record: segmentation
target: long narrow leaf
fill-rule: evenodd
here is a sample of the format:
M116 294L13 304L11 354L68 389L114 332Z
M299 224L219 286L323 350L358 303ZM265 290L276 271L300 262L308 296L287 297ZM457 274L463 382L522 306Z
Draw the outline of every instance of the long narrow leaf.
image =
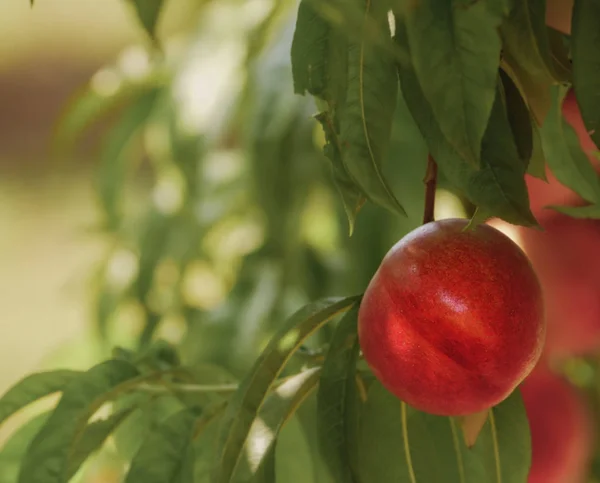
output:
M269 395L250 429L245 451L247 455L246 459L249 472L254 475L261 474L263 478L274 478L273 464L275 460L275 447L277 438L282 428L294 414L298 408L316 388L320 377L320 368L313 368L296 375L287 380Z
M42 372L29 375L10 388L0 399L0 424L16 412L39 399L54 393L61 391L75 378L81 374L79 371L63 370L55 370L57 371Z
M572 50L573 74L574 87L581 114L586 127L597 147L600 148L600 98L597 94L600 90L600 27L600 3L596 0L576 0L574 4L572 24L572 38L571 42Z
M68 458L68 465L66 481L69 481L77 472L86 459L101 448L107 439L132 413L137 408L131 407L117 412L104 419L97 420L88 425L76 445L72 446Z
M88 420L105 401L128 388L124 383L131 383L139 374L136 368L123 361L111 360L95 366L72 381L66 388L58 405L44 426L32 442L24 458L19 478L19 483L62 483L68 473L70 448L79 441L85 430ZM117 394L114 388L118 388Z
M497 72L500 59L501 41L497 31L501 21L501 16L489 9L485 2L472 3L468 8L457 8L454 3L446 0L421 0L409 9L406 18L407 33L416 76L424 94L430 105L436 122L448 142L465 161L474 166L479 166L483 139L496 95Z
M149 434L134 457L124 483L193 483L193 452L192 445L197 415L192 411L185 409L168 418L159 425L154 431Z
M343 299L336 298L326 299L309 304L292 316L274 336L236 392L232 397L222 421L222 429L217 448L217 459L214 469L214 482L219 483L229 483L242 456L242 451L248 439L251 427L271 387L289 359L307 338L336 316L345 311L356 301L356 296Z
M369 41L366 29L368 19L373 19L378 27L390 36L387 9L385 3L371 0L365 2L361 0L356 4L361 4L364 10L365 22L364 30L358 40L349 42L348 63L348 82L345 103L339 117L342 155L344 166L354 182L361 190L367 198L395 213L406 216L405 211L393 193L382 170L382 163L389 144L394 113L397 101L398 81L393 57Z
M356 384L356 366L359 350L357 328L358 302L344 317L340 322L332 338L324 363L317 396L318 412L317 411L319 440L324 459L328 464L337 483L353 483L352 466L349 437L350 398L358 396L353 389Z

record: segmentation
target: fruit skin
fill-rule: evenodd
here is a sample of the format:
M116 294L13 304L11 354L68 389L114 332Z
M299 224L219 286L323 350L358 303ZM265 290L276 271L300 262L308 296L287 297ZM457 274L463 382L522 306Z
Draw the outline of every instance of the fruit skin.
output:
M532 441L532 465L527 483L585 483L592 452L594 434L592 429L593 423L591 412L582 394L566 380L552 373L545 367L541 366L533 371L526 379L520 388L529 421Z
M545 335L542 293L537 277L526 256L516 244L498 230L486 225L463 231L469 221L462 219L445 219L423 225L404 237L388 252L364 294L359 311L358 322L359 341L366 361L376 376L390 392L417 409L436 415L466 415L484 410L504 400L529 373L539 359Z

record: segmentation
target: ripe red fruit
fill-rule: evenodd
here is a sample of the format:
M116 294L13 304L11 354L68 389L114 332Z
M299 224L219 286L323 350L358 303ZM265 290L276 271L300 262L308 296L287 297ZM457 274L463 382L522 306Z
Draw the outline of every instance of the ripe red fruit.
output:
M538 280L526 256L514 242L494 228L484 225L464 231L469 220L447 219L423 225L404 237L388 252L366 290L359 310L358 327L360 344L366 361L384 386L402 400L419 410L440 415L465 415L485 410L504 400L529 373L539 359L545 333L542 294Z
M532 465L527 483L584 483L589 466L594 435L592 430L593 424L590 410L581 394L565 380L553 374L546 368L536 368L520 387L529 421L532 441Z
M555 215L543 222L544 232L527 229L521 229L522 245L538 274L545 293L548 332L544 352L550 357L557 358L590 353L600 348L600 259L596 255L600 249L600 223L596 220L574 219L556 212Z

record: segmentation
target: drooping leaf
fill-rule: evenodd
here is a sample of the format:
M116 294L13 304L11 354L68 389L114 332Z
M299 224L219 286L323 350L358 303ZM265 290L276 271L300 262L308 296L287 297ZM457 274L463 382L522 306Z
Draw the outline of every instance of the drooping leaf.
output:
M329 467L337 483L353 483L352 461L350 435L352 421L350 419L353 415L351 410L352 398L358 397L355 390L356 382L356 366L359 350L357 328L358 302L341 320L333 336L325 359L317 396L319 441L323 457Z
M165 0L130 0L133 4L139 21L150 37L154 40L156 40L156 30L163 8L166 3Z
M130 166L128 162L130 153L127 149L137 133L141 130L153 110L156 101L161 91L156 88L144 94L131 105L121 117L116 125L112 127L104 143L100 161L99 171L97 175L97 188L106 216L111 227L116 228L120 220L120 205L127 171Z
M11 434L0 449L0 480L4 483L16 483L22 459L31 441L46 422L52 411L48 411L39 414L23 424Z
M316 388L320 377L320 368L314 368L301 372L288 379L274 390L267 398L258 415L250 429L245 449L247 468L240 466L237 476L242 475L241 481L246 481L248 474L253 475L260 474L264 478L272 478L275 447L278 436L283 427L295 413L298 408Z
M324 153L331 163L333 176L335 182L342 199L344 207L349 223L349 229L350 235L352 235L357 214L367 199L350 176L344 164L339 135L335 130L334 123L332 118L330 112L326 111L317 115L317 119L323 128L326 139L326 144L324 148Z
M571 206L551 205L548 207L574 218L589 219L600 219L600 204L589 204L591 205L575 206Z
M107 400L126 390L139 373L135 367L124 361L110 360L94 367L72 380L64 390L61 400L43 427L33 440L24 458L19 477L19 483L62 483L68 473L69 457L72 447L78 444L90 417Z
M217 446L217 456L214 468L214 483L229 483L242 456L243 449L248 439L251 427L254 422L270 388L291 356L307 338L336 316L347 309L357 300L356 296L343 299L335 298L326 299L309 304L294 314L276 333L230 400L226 412L223 416L221 433Z
M114 440L117 452L123 460L131 460L139 449L142 442L146 439L147 435L163 421L180 411L186 407L182 402L172 395L163 395L157 398L153 397L149 398L147 393L141 392L136 392L129 394L125 394L113 403L115 410L122 410L132 406L139 408L114 431Z
M553 89L552 108L545 121L541 131L543 149L548 165L560 183L570 188L591 203L597 204L600 200L600 185L598 177L589 159L581 147L575 130L565 119L562 112L563 101L568 91L568 86L561 86Z
M540 130L537 124L533 123L532 130L532 153L527 173L532 176L542 180L547 181L546 166L546 161L543 149Z
M399 203L388 184L382 171L382 163L389 144L397 96L398 84L394 58L382 49L370 42L365 27L357 40L353 39L349 42L348 53L348 79L346 99L339 116L342 159L348 173L355 183L369 200L386 208L395 213L406 216L406 212ZM386 2L356 0L365 10L365 19L372 18L379 29L389 33L389 23Z
M137 408L131 407L114 413L105 419L96 420L92 422L86 427L77 444L72 447L68 459L68 467L65 480L68 481L75 475L85 460L102 447L106 440L131 414Z
M298 11L295 31L291 51L291 59L294 89L295 93L303 95L307 92L328 102L333 110L342 103L345 96L347 77L347 41L344 35L338 31L321 15L314 9L314 0L301 0Z
M197 415L192 411L186 409L171 416L165 420L153 431L148 434L132 461L131 466L123 483L193 483L193 465L194 455L192 445Z
M595 0L576 0L573 9L571 45L572 53L574 89L584 123L590 135L596 146L600 147L600 99L598 95L600 88L600 30L598 26L600 22L600 4Z
M455 8L454 3L443 0L421 0L406 11L406 29L412 60L418 83L431 108L435 120L441 132L460 157L473 166L479 166L483 139L496 95L497 73L500 60L501 41L497 30L503 17L487 7L485 2L474 2L466 8Z
M481 168L477 170L466 164L445 138L436 122L432 109L424 96L413 70L408 66L399 65L398 69L402 90L407 106L424 138L432 155L447 178L455 187L462 191L469 200L479 208L477 215L484 219L491 216L497 216L513 224L531 226L537 223L530 210L527 189L524 178L526 167L519 155L500 94L496 96L492 111L482 143L481 160ZM399 21L396 28L396 40L403 45L407 45L403 24Z
M540 111L530 103L531 99L526 98L527 93L523 86L520 82L515 72L505 61L501 65L501 73L504 87L510 82L513 87L517 89L521 99L525 104L525 108L531 124L531 155L527 170L527 174L546 181L546 163L543 151L540 132L541 119L538 115ZM510 109L507 105L510 123L514 133L515 120L510 120ZM514 139L518 147L523 140ZM544 107L544 118L548 110ZM523 145L519 149L521 155ZM546 106L550 107L550 100ZM513 110L513 115L518 113ZM523 110L522 106L517 110ZM547 93L549 95L549 88ZM521 125L522 119L519 123Z
M35 373L27 376L9 389L0 399L0 425L9 417L21 409L37 400L54 393L61 391L74 379L81 374L79 371L65 370L58 370L54 371Z
M528 424L521 398L518 391L492 410L487 422L473 447L467 448L458 423L454 418L436 416L417 411L397 399L377 382L371 387L363 415L360 461L361 475L365 482L376 483L394 481L400 483L414 483L424 481L441 481L449 483L462 483L473 481L484 483L526 482L530 464L531 452Z
M515 2L514 7L501 27L501 34L503 42L503 54L508 56L521 67L526 74L532 77L549 82L557 81L562 82L567 80L555 68L553 60L548 30L546 23L546 0L523 0Z
M501 26L501 33L503 41L503 62L505 66L509 66L521 87L538 125L542 125L550 109L551 103L551 85L556 82L566 82L570 76L566 66L560 64L556 59L566 57L563 46L555 42L551 45L549 31L546 25L546 0L524 0L515 3L510 15Z
M520 91L507 74L501 70L500 75L502 83L507 114L510 125L520 157L527 166L532 156L533 148L533 126L529 111L525 102L521 96Z

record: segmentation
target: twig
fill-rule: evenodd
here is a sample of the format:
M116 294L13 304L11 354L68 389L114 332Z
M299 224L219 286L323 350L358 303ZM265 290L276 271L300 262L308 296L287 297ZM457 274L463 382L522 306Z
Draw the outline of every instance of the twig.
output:
M425 199L423 221L424 224L434 221L435 198L437 179L437 165L431 154L429 154L426 172L423 182L425 183Z

